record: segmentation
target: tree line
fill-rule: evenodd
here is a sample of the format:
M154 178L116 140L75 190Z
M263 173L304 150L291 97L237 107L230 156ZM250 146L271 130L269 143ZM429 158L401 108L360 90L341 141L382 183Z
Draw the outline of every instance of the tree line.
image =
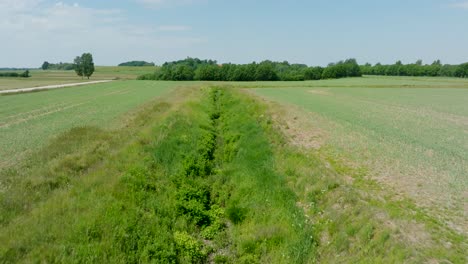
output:
M121 63L117 66L130 66L134 67L151 66L155 66L155 63L151 62L141 61L131 61L127 62Z
M74 70L78 76L82 77L86 77L89 79L95 71L95 66L93 61L93 57L91 53L83 53L82 55L75 58L73 63L63 63L61 62L57 64L50 63L47 61L44 62L41 67L42 70Z
M368 63L364 65L360 66L363 75L374 75L397 76L416 76L439 77L457 77L464 78L468 77L468 63L458 65L442 64L440 60L436 60L431 64L423 64L422 60L419 60L414 63L404 64L400 61L398 61L394 64L383 65L379 63L372 65Z
M27 78L31 77L30 74L29 70L27 70L22 73L14 72L0 72L0 77L5 77L22 78Z
M41 69L44 70L74 70L74 65L71 63L61 63L63 62L57 63L50 63L47 61L46 61L42 64Z
M214 60L201 60L197 58L186 58L188 59L164 63L156 72L139 76L138 79L143 80L162 80L185 81L197 80L206 81L297 81L312 80L329 79L349 77L358 77L362 76L361 70L356 60L352 59L329 64L327 67L310 67L304 64L291 64L287 61L281 62L275 62L267 60L259 63L254 62L249 64L219 64Z

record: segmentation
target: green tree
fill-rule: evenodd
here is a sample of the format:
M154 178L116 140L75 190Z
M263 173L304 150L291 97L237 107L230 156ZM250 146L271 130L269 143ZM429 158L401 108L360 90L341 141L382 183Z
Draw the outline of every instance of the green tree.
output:
M220 80L220 66L216 65L205 64L198 67L195 71L194 79L196 80L211 81Z
M83 77L83 67L82 58L79 56L77 56L74 60L74 69L77 75L81 77Z
M121 63L117 66L129 66L133 67L148 66L155 66L155 63L151 62L141 61L131 61L127 62Z
M83 75L89 79L95 71L95 68L92 55L91 53L84 53L82 56L83 71Z
M49 68L50 64L49 62L45 61L42 65L42 67L41 65L42 70L47 70Z
M272 63L268 61L266 61L261 63L257 66L255 70L254 77L256 81L275 81L279 79L278 76L275 71L274 67Z
M457 77L464 78L468 78L468 63L463 63L465 64L460 64L456 69L454 75Z
M21 74L20 77L27 78L31 77L30 76L30 74L29 70L27 70Z
M307 80L319 80L322 78L323 68L321 67L308 67L304 72L304 79Z
M175 65L172 71L172 78L170 78L170 80L183 81L189 81L194 79L195 72L194 71L190 66L181 64L183 65Z
M78 76L90 78L94 72L95 68L92 55L91 53L83 53L81 57L77 56L74 61L74 68Z

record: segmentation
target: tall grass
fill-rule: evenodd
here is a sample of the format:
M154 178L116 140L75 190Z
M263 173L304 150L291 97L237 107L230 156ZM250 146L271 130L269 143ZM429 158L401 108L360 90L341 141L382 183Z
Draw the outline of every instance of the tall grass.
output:
M260 125L255 118L257 114L253 102L246 102L247 108L239 106L243 101L220 89L207 89L191 101L139 136L134 143L115 156L108 156L100 169L91 170L84 169L79 158L69 160L70 166L61 166L62 170L49 176L56 181L65 175L71 184L57 185L57 189L51 194L48 189L37 189L44 196L41 203L31 202L31 207L28 211L21 210L10 216L0 235L2 260L8 262L41 260L51 262L77 262L96 261L133 263L140 262L188 263L212 261L219 262L306 262L314 257L313 244L314 238L303 216L295 205L295 195L285 186L283 176L274 172L271 150ZM74 177L75 169L81 173L79 179ZM66 162L66 154L58 160ZM48 162L46 167L51 168L53 162ZM45 160L55 156L52 152Z

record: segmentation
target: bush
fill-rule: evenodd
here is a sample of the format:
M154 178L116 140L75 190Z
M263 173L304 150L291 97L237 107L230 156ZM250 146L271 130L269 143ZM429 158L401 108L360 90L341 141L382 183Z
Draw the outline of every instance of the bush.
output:
M137 77L137 80L157 80L157 78L156 73L149 73L147 74L141 75Z
M207 256L207 252L203 249L203 245L195 238L185 232L180 232L176 231L174 234L174 238L179 256L182 260L182 262L189 263L203 263Z

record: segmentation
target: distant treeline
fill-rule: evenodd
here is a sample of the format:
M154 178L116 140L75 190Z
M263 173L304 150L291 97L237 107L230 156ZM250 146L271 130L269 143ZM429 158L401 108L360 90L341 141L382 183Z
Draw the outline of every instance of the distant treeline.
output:
M372 66L371 64L362 65L360 68L363 75L375 75L398 76L423 76L434 77L438 76L443 77L459 77L464 78L468 77L468 63L457 65L449 65L447 64L443 65L438 59L431 64L423 64L421 60L419 60L415 63L409 64L404 64L400 61L397 61L395 64L385 65L378 63Z
M125 62L118 65L119 66L131 66L135 67L148 66L155 66L155 63L151 62L141 61L128 61L130 62Z
M0 72L0 77L9 77L18 78L16 77L26 78L30 77L29 70L27 70L22 73L14 72Z
M30 70L30 68L0 68L0 71L21 71Z
M202 60L195 58L187 58L187 59L171 62L164 63L155 73L143 75L137 78L141 80L164 80L187 81L193 80L212 81L297 81L327 79L350 77L358 77L362 76L360 68L355 59L350 59L330 64L326 67L310 67L304 64L291 64L287 61L281 62L264 61L259 63L241 64L219 64L213 60Z
M74 70L74 66L73 63L61 63L63 62L57 63L50 63L46 61L42 64L41 68L44 70Z

